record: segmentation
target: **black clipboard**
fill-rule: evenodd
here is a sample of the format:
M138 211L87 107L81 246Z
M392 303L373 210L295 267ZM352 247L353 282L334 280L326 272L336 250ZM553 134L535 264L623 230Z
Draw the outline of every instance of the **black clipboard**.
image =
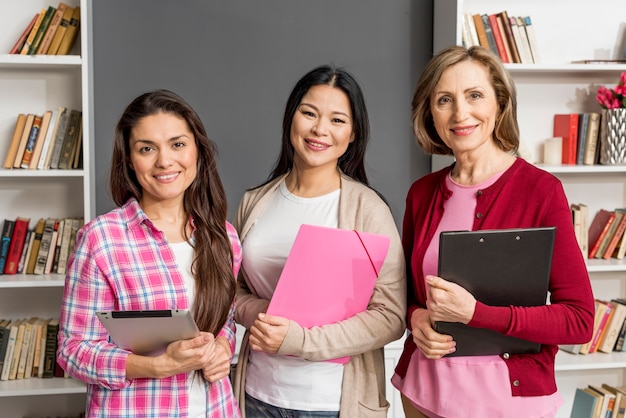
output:
M470 231L441 231L439 248L438 275L446 280L454 282L465 288L478 300L490 306L538 306L546 304L552 260L556 227L544 227ZM471 327L466 324L436 321L435 330L440 333L451 335L457 343L455 352L447 356L498 355L509 353L538 353L541 346L537 343L501 334L492 330Z

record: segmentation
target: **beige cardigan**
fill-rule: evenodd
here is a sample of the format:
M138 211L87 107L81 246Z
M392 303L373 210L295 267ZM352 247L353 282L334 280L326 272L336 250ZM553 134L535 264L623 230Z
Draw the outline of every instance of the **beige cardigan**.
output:
M339 323L306 329L291 321L286 337L278 352L282 355L294 355L312 361L318 361L345 356L351 356L350 360L344 367L340 413L341 418L353 418L386 417L389 404L385 396L384 345L402 337L405 327L406 305L406 278L404 257L399 234L388 206L374 191L342 174L341 192L339 206L339 228L356 230L386 235L391 238L389 252L381 270L367 310ZM234 224L242 242L267 203L268 198L285 178L281 177L263 186L245 193L240 204ZM256 292L250 283L242 265L238 278L235 320L249 329L260 312L265 312L269 302L256 296ZM245 375L249 353L247 331L242 343L234 380L235 393L245 418Z

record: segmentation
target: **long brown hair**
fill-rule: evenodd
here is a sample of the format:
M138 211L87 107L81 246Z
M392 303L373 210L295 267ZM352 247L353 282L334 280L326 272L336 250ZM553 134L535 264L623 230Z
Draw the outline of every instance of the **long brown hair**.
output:
M231 243L226 229L227 207L225 191L217 169L217 146L207 135L203 124L198 114L184 99L169 90L158 90L141 95L133 100L124 111L116 127L110 177L110 189L113 200L119 206L124 205L129 198L141 199L142 188L130 166L130 147L129 142L132 130L142 118L159 113L164 113L178 116L185 120L194 136L198 151L197 176L185 192L183 202L185 213L193 221L194 256L192 264L192 273L195 279L196 289L194 304L194 316L199 328L217 335L226 321L234 299L236 283L233 272L233 257Z

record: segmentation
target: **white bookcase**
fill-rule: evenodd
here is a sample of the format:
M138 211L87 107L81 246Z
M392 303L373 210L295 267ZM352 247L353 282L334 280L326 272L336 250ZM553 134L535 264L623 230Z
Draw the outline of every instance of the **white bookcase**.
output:
M22 0L3 3L3 11L0 15L0 26L2 33L0 37L0 159L4 163L18 113L41 113L61 106L82 110L83 136L83 170L44 170L0 169L0 221L20 216L29 217L31 230L40 217L84 217L86 221L93 217L95 208L95 194L93 190L93 166L92 143L93 139L90 44L91 1L87 0L62 0L68 5L81 7L80 34L70 54L63 56L9 55L8 53L33 16L42 9L60 4L58 0ZM32 378L0 382L0 415L7 417L74 416L84 410L85 385L72 379L58 378L47 379ZM59 275L0 275L0 317L15 319L34 316L58 318L65 277Z
M594 97L599 85L615 86L621 72L626 71L626 65L604 64L571 64L574 60L620 58L624 47L623 0L599 0L591 4L583 0L529 0L525 1L477 0L435 0L434 5L434 36L433 47L436 52L447 46L462 43L461 28L464 13L492 14L506 10L509 16L530 16L535 29L541 60L540 64L505 64L516 82L518 97L518 118L521 134L523 156L529 161L540 164L543 159L542 147L546 138L552 137L553 115L557 113L581 113L601 110ZM570 203L584 203L588 205L591 219L600 208L612 209L626 206L626 166L542 166L562 180ZM572 355L561 351L557 356L556 373L558 388L565 402L557 417L569 417L576 388L594 384L626 385L626 353ZM626 261L613 259L608 261L587 260L595 298L607 299L626 296ZM433 171L450 161L443 158L433 158Z

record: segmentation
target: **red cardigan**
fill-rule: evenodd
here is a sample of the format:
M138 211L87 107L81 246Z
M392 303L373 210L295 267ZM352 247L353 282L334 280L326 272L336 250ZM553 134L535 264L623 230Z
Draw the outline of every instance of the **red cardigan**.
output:
M594 301L585 262L575 237L569 205L561 183L556 177L519 158L492 186L477 192L477 202L473 230L557 226L549 289L551 304L537 307L493 307L478 302L470 326L486 328L508 335L542 343L540 353L502 356L508 367L513 396L532 396L549 395L556 391L554 363L559 344L585 343L591 339L594 313ZM425 176L413 183L407 195L402 238L407 263L408 301L408 325L415 309L425 307L425 289L422 264L426 250L443 215L444 202L453 193L445 186L445 179L453 166ZM416 347L410 333L395 372L404 377L412 354Z

